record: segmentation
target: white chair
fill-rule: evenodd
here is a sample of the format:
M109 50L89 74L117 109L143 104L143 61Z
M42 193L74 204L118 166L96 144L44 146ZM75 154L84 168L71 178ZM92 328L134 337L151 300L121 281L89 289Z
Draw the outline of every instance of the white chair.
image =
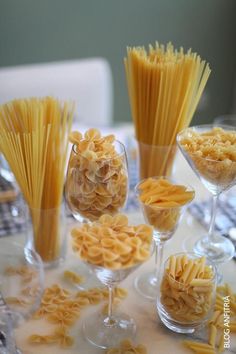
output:
M9 67L4 67L0 68L0 104L16 98L22 98L36 96L38 97L51 95L60 99L67 99L75 101L76 105L75 124L77 127L81 123L87 126L108 126L112 123L113 113L113 87L111 71L108 62L102 58L90 58L88 59L67 61Z

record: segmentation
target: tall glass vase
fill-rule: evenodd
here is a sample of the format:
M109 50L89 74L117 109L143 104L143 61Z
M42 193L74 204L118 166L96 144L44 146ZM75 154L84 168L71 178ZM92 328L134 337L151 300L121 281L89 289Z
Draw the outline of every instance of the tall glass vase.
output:
M50 267L57 266L60 262L64 260L66 252L66 233L67 229L66 224L66 218L64 205L62 204L56 208L50 209L43 209L29 208L28 216L29 226L27 232L27 246L36 251L40 255L45 268Z
M141 180L149 177L158 176L165 176L170 177L172 173L177 146L175 145L171 145L163 146L148 144L138 141L139 159L139 172Z

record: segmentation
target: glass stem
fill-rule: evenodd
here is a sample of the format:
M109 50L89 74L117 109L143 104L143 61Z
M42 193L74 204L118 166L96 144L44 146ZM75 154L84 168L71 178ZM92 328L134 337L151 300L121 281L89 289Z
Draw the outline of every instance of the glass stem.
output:
M209 242L214 242L214 234L215 222L217 207L218 199L219 195L217 194L218 195L213 195L212 201L211 218L209 227L208 236Z
M164 242L158 241L160 242L156 242L156 246L155 261L155 282L157 282L160 274L161 266L163 262L163 256Z
M115 323L115 321L113 317L113 298L114 286L112 285L108 285L109 296L108 301L108 317L105 318L104 322L106 326L113 326Z

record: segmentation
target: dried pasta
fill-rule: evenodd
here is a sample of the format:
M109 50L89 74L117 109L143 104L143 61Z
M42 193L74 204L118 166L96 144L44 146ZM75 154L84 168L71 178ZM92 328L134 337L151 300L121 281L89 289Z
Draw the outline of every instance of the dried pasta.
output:
M73 228L71 232L73 249L80 257L82 259L92 264L105 267L111 269L117 269L126 268L148 259L150 256L150 248L152 240L152 229L149 225L128 226L128 219L125 215L119 214L113 217L109 215L104 215L100 217L98 221L91 224L85 224L80 227Z
M61 347L66 348L72 346L75 339L68 334L69 329L71 328L80 317L81 310L86 306L98 304L108 299L108 289L103 287L99 288L94 288L84 291L71 292L61 287L57 284L53 284L53 285L45 289L41 302L41 305L32 318L39 319L45 318L48 322L57 326L53 333L44 335L40 334L32 334L28 339L31 344L39 345L42 344L57 344ZM113 300L116 305L127 296L127 289L116 287L114 290L114 296ZM106 305L102 310L106 312Z
M193 199L195 194L194 191L189 191L188 188L182 185L177 185L172 183L166 179L162 178L148 178L141 182L138 186L138 197L142 205L143 210L146 217L148 221L153 227L159 231L164 232L173 231L177 224L180 216L180 212L179 208L188 203Z
M68 270L65 270L64 273L64 278L70 281L75 284L79 284L83 282L84 282L84 278L76 273L72 271Z
M222 353L225 351L224 344L224 328L232 334L235 330L234 328L236 321L236 308L231 305L236 303L236 296L233 292L229 285L227 283L217 287L216 291L217 293L214 309L212 316L208 322L209 329L208 334L208 344L192 341L184 341L183 344L194 351L194 353L204 354L213 353ZM229 297L230 309L230 322L224 323L224 297Z
M190 156L196 168L205 179L214 184L218 184L227 186L236 179L236 131L226 130L219 127L216 127L206 132L197 132L190 128L180 136L180 143L182 147Z
M137 346L132 343L131 340L127 339L125 339L120 343L119 347L114 348L110 348L106 350L106 354L147 354L147 350L145 346L141 344L137 345Z
M177 51L170 42L166 46L156 43L155 47L149 45L149 52L143 47L128 47L125 62L126 75L132 116L134 122L136 137L139 143L140 161L141 162L140 169L141 178L155 176L168 175L170 174L175 154L175 142L177 133L189 125L208 79L210 72L209 65L205 61L201 60L200 56L190 50L185 53L182 47Z
M52 262L59 258L61 250L60 224L60 209L62 198L64 183L64 171L66 159L68 140L68 136L72 122L73 112L73 107L66 102L62 104L57 100L51 97L47 97L39 99L35 98L16 100L0 106L0 149L7 161L14 175L23 194L24 198L28 205L32 221L34 237L34 247L41 257L44 262Z
M175 320L186 323L194 323L194 322L206 320L214 303L214 274L210 266L206 265L204 257L195 259L187 259L187 262L180 272L176 273L176 263L181 264L183 255L175 257L173 255L169 260L168 264L165 270L161 284L161 292L160 301L162 306L171 317ZM204 268L203 273L199 273L202 264L204 264ZM180 258L178 263L178 258Z
M124 150L122 153L117 151L115 145L115 137L112 135L102 137L100 131L96 129L90 129L83 135L77 131L70 134L70 141L74 144L72 150L68 167L66 190L67 197L70 208L89 220L93 221L97 219L103 214L115 214L119 209L123 207L126 200L128 183L126 164L126 156Z

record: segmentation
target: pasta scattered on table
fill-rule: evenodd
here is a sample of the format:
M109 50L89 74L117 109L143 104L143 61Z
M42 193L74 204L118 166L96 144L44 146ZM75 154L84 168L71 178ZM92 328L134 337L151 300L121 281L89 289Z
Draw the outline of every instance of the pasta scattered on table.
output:
M130 341L132 340L126 339L122 341L121 342L119 346L119 347L114 348L110 348L106 350L106 354L147 354L147 350L145 346L141 344L137 345L137 346Z

